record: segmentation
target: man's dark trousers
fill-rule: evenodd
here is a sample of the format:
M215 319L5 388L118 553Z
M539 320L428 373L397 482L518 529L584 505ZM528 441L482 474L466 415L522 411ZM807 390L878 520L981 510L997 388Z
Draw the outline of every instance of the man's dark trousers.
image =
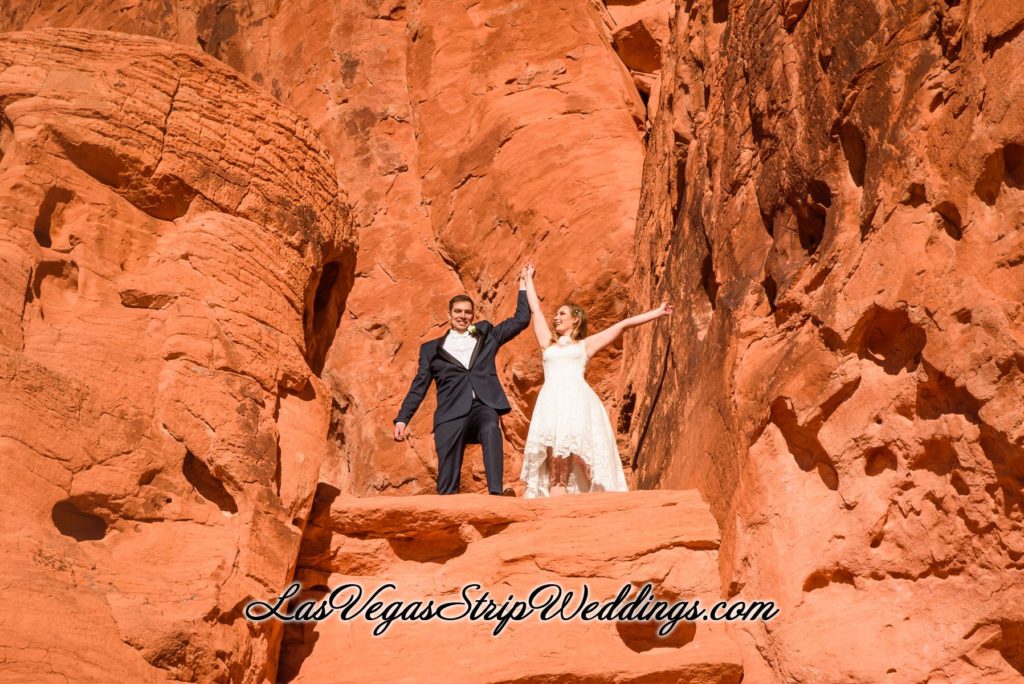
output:
M438 456L437 494L455 494L459 492L460 478L464 452L466 444L481 444L489 494L502 495L503 475L503 461L502 438L497 410L473 398L469 415L437 425L434 432L435 445Z

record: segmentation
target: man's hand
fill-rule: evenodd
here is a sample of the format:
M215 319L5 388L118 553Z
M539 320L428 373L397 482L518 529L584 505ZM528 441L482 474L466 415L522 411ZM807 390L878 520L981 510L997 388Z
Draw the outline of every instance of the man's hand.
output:
M401 441L405 439L406 435L406 430L407 426L406 423L399 422L395 424L394 431L394 439L397 441Z

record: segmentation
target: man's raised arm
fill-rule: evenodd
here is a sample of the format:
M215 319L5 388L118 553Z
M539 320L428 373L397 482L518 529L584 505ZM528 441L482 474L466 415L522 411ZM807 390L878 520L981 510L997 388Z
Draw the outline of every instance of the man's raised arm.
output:
M499 345L503 345L517 335L529 325L531 316L526 290L525 269L520 278L520 287L518 295L516 311L512 317L503 321L495 326L494 331Z

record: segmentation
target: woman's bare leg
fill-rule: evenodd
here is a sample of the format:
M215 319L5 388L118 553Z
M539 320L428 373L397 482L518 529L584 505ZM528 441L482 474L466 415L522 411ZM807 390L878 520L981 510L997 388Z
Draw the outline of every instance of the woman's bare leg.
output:
M568 479L568 463L566 458L558 457L553 454L549 446L548 453L549 475L549 495L554 496L562 495L566 493L566 487Z
M591 488L591 483L592 475L586 462L578 454L570 454L568 461L568 472L575 472L577 489L581 493L589 492Z

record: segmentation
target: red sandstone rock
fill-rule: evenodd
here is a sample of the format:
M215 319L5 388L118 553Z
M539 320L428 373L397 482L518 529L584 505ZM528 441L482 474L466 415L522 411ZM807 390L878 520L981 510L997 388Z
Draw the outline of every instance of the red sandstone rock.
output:
M289 579L325 450L330 394L311 368L322 362L341 309L330 289L318 288L321 273L353 262L354 242L329 156L307 123L202 52L147 38L88 31L40 31L6 34L0 48L0 197L3 246L0 252L0 343L2 508L2 585L19 589L2 603L4 680L147 681L169 678L197 681L257 681L274 675L279 628L246 624L240 606Z
M778 599L782 605L779 619L747 634L746 672L755 676L755 646L777 681L918 682L1019 681L1024 668L1024 615L1021 610L1024 539L1024 379L1022 321L1024 116L1021 83L1003 78L1024 58L1024 10L1010 2L942 5L777 2L707 2L677 12L663 71L667 76L648 151L638 233L634 307L642 308L667 297L680 301L682 315L626 339L622 402L639 465L638 482L643 487L699 487L723 526L722 573L734 596Z
M462 601L461 588L473 582L482 586L468 594L474 598L486 591L500 603L510 594L522 600L536 587L551 581L577 591L586 582L594 600L611 600L626 582L653 583L657 599L671 601L699 599L708 605L719 598L717 567L717 525L695 492L610 493L529 501L473 495L450 497L332 498L322 489L299 559L296 577L308 589L298 600L318 600L330 589L358 582L368 595L388 581L397 587L380 595L386 601ZM739 651L719 623L679 623L667 638L656 637L657 624L575 620L543 622L535 615L492 637L495 622L395 622L380 636L371 635L377 622L331 620L287 627L281 662L281 675L291 682L444 681L506 682L527 680L739 682L741 675Z
M510 312L518 261L533 255L547 300L579 296L602 321L642 308L666 296L681 304L679 315L626 337L627 366L617 396L610 396L618 355L605 357L590 378L618 410L625 457L638 460L641 487L700 487L724 530L719 572L732 595L780 600L782 616L763 629L732 630L744 647L745 681L1018 681L1024 668L1024 617L1020 615L1024 441L1021 316L1022 124L1013 72L1021 57L1022 13L1012 2L885 6L787 1L536 5L413 3L169 3L146 0L132 4L38 3L8 8L0 29L76 26L147 34L203 48L238 74L192 52L119 35L84 38L86 58L53 63L52 38L10 39L0 50L15 65L0 74L0 226L0 353L4 481L25 494L4 504L2 535L15 578L46 607L70 606L55 631L9 601L4 614L4 675L16 680L75 673L83 680L184 678L257 680L272 673L280 631L246 633L236 617L241 598L279 588L290 573L305 508L317 480L354 494L429 492L433 457L426 404L411 443L391 443L387 427L410 376L418 342L441 333L445 300L464 285L491 318ZM505 423L511 446L519 442L540 377L539 360L527 334L507 350L503 368L516 410ZM636 239L632 241L645 110L630 81L647 97L652 124ZM352 205L351 220L331 216L335 192L324 149ZM599 667L573 674L598 679L641 672L599 660ZM359 563L390 569L388 549L369 544ZM245 78L297 111L300 117L253 93ZM470 457L464 481L477 488L483 471ZM413 518L401 498L378 509ZM432 554L452 540L423 535ZM362 245L353 261L350 233L357 225ZM316 648L307 674L331 658ZM494 253L475 249L486 234Z
M412 424L414 439L396 445L389 427L415 370L418 344L443 333L448 298L464 291L475 298L485 319L512 315L519 267L529 257L537 263L542 294L552 310L569 295L588 307L599 325L624 314L641 169L644 106L628 73L612 52L603 9L582 0L565 4L485 2L284 3L168 3L146 0L128 7L91 3L41 4L0 17L0 28L71 26L143 33L202 47L308 118L334 157L339 183L349 197L361 244L345 305L346 309L321 375L332 391L330 439L322 479L357 494L432 492L436 457L430 432L431 398ZM540 380L539 350L525 335L498 358L515 410L505 421L507 484L514 485L527 421ZM619 355L612 351L594 360L590 378L601 395L611 399ZM485 491L481 458L475 449L467 460L462 480L466 491Z

